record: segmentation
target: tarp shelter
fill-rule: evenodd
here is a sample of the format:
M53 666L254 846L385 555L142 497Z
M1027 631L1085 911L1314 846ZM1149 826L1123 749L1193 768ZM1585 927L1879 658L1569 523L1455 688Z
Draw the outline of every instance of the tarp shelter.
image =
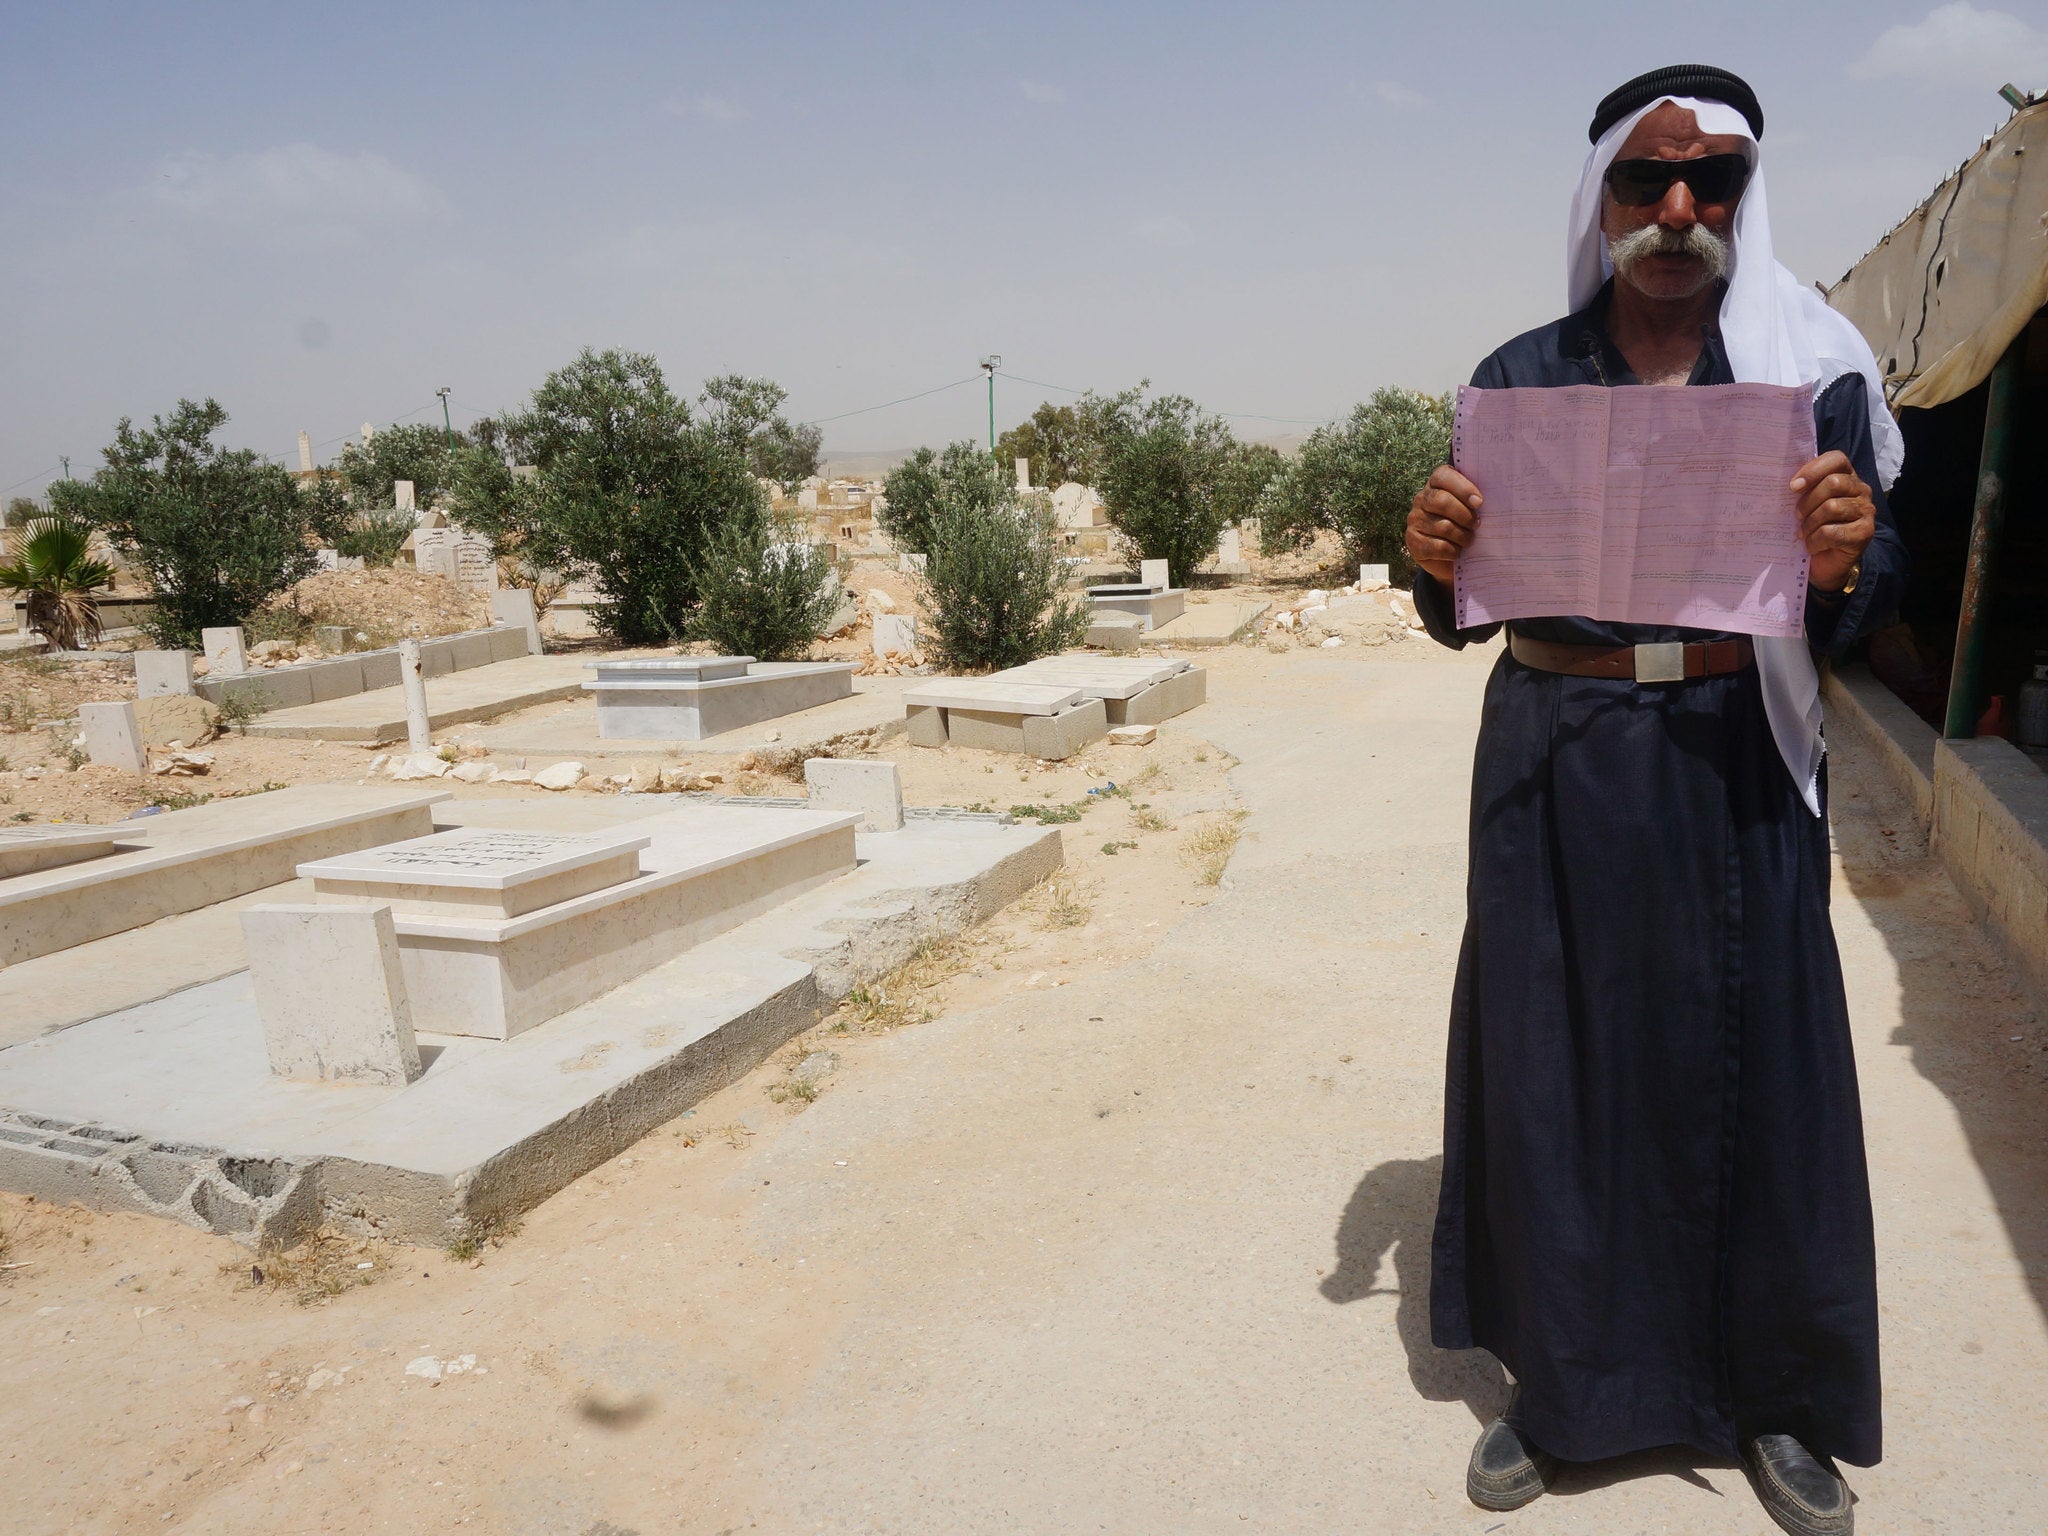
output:
M1958 398L1985 380L2005 350L2048 301L2048 99L2019 112L1828 291L1828 302L1858 326L1880 362L1894 409L1935 407Z
M1915 568L1898 627L1873 637L1868 658L1873 672L1946 735L2012 734L2019 691L2048 650L2048 289L2048 98L2030 100L1828 291L1828 302L1855 323L1872 347L1906 440L1906 465L1890 500Z

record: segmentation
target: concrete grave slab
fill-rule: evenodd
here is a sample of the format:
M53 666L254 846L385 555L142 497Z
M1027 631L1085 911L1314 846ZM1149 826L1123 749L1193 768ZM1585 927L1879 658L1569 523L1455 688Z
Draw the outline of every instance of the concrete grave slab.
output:
M0 884L0 965L12 965L290 880L299 862L430 832L430 806L451 796L447 791L420 792L375 785L303 785L162 814L146 821L146 845L75 864L17 875Z
M116 851L118 845L140 846L145 840L141 826L119 824L112 826L45 825L37 826L0 826L0 880L106 856Z
M761 663L747 657L674 657L634 661L593 663L598 678L584 686L596 697L598 736L604 740L698 741L807 710L852 695L853 663Z
M854 865L853 813L773 812L728 806L691 806L639 824L640 835L585 837L483 830L451 832L357 857L301 866L318 894L329 899L390 902L417 1028L505 1040L618 984L681 950Z
M429 1035L438 1052L410 1086L289 1081L271 1074L250 977L242 972L0 1051L0 1187L103 1208L157 1214L250 1242L289 1242L324 1220L398 1241L444 1247L474 1220L517 1215L744 1073L815 1020L863 976L886 972L935 934L959 931L1000 909L1060 866L1058 829L980 821L910 821L901 832L858 839L859 867L764 912L509 1042ZM526 802L480 803L469 810L509 813ZM619 809L606 800L578 809L590 818ZM536 802L533 817L563 803Z
M1108 585L1088 588L1088 595L1094 613L1097 617L1111 613L1127 613L1139 618L1148 632L1155 630L1181 616L1187 605L1187 589L1157 589L1144 585Z

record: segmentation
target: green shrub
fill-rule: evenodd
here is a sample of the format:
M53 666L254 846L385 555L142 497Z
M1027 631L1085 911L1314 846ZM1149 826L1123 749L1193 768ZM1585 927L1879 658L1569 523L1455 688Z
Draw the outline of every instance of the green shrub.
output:
M1092 398L1083 402L1101 434L1100 467L1097 483L1109 520L1138 558L1168 560L1170 580L1184 585L1198 564L1213 553L1222 528L1250 514L1264 483L1278 467L1277 453L1237 443L1221 418L1204 413L1187 397L1163 396L1144 403L1137 388L1106 399Z
M457 495L465 525L485 531L499 553L515 553L534 567L587 573L600 594L592 616L605 633L631 644L671 643L682 639L698 600L695 573L711 535L731 519L758 515L763 493L745 455L669 390L657 362L650 355L586 350L571 364L547 376L526 410L497 423L492 446L456 466ZM519 480L506 466L497 438L536 467L532 480Z
M800 660L824 630L838 602L838 589L831 563L822 549L802 540L799 530L778 524L763 510L733 517L712 533L692 565L699 601L687 627L688 638L712 642L722 654L751 656L768 661Z
M388 567L394 563L406 539L414 531L415 519L413 512L387 508L365 508L353 515L345 530L336 537L334 547L341 556L362 558L367 567Z
M102 468L89 480L54 482L48 492L58 513L99 530L148 575L155 592L154 615L145 625L158 645L196 648L203 628L237 624L273 596L318 568L313 544L326 533L326 509L317 494L302 494L290 473L249 450L222 449L211 440L230 418L217 403L181 400L168 418L156 417L151 429L139 430L123 417Z
M1013 495L1013 478L1002 473L995 458L971 441L948 444L942 454L923 447L885 478L884 504L876 519L883 530L902 551L930 554L934 536L933 522L942 498L950 496L963 505L991 508L1009 501Z
M988 506L950 485L942 490L931 509L929 558L918 582L929 629L929 647L941 663L954 669L983 670L1010 667L1077 645L1085 638L1090 621L1085 601L1067 592L1056 518L1042 497L1020 505L1012 498Z
M1436 466L1449 461L1454 400L1390 387L1378 390L1345 421L1313 432L1283 476L1269 486L1259 506L1263 542L1269 552L1306 543L1319 528L1334 531L1343 539L1349 561L1386 562L1398 584L1413 571L1405 550L1405 523L1412 500Z

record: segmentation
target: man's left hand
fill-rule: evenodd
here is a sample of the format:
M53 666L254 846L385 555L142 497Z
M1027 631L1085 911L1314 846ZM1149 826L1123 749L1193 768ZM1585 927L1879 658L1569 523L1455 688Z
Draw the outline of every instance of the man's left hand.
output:
M1810 585L1825 593L1840 592L1876 532L1875 505L1870 487L1860 479L1845 453L1832 450L1805 464L1789 484L1794 492L1801 493L1797 508L1801 538L1810 556Z

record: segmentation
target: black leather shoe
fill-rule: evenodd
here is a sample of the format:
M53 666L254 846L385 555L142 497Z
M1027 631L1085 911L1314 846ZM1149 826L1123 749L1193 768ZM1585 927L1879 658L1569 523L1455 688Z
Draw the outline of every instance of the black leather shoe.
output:
M1528 1440L1517 1426L1520 1393L1517 1387L1503 1415L1487 1426L1475 1444L1468 1467L1467 1493L1474 1504L1489 1511L1508 1511L1520 1508L1544 1493L1557 1465L1555 1459Z
M1791 1435L1769 1434L1750 1439L1743 1447L1744 1460L1753 1486L1766 1511L1780 1528L1797 1536L1852 1536L1854 1525L1853 1502L1848 1487L1828 1463L1816 1457Z

